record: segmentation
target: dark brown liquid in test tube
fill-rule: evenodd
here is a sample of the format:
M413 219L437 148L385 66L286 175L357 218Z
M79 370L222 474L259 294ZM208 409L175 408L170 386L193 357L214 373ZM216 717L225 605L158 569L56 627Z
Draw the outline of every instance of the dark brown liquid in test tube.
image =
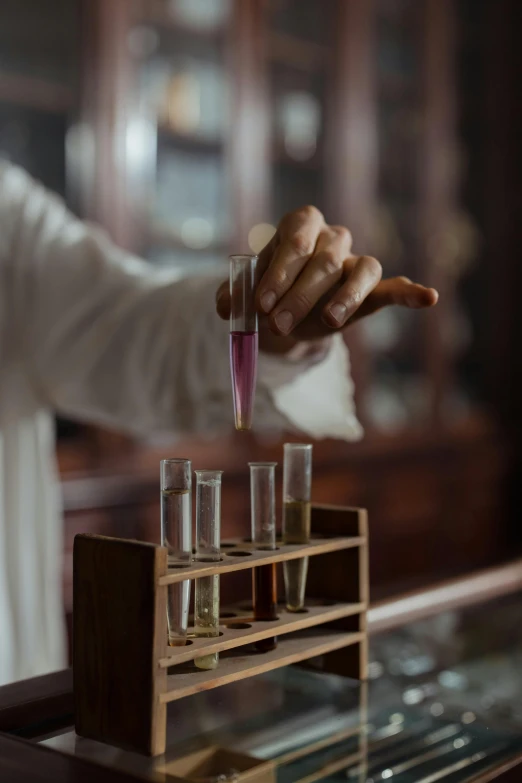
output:
M256 620L263 621L268 621L277 619L277 578L276 563L253 568L253 598L254 616ZM277 645L277 637L270 637L256 642L255 646L259 651L266 652L275 649Z

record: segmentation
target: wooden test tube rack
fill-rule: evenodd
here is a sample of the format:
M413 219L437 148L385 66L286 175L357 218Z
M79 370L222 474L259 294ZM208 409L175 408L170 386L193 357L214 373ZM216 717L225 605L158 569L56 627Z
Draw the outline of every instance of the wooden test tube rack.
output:
M312 505L311 542L305 545L280 545L276 551L258 551L243 542L224 542L219 563L194 563L185 568L167 569L167 550L157 545L93 535L76 535L74 545L73 667L75 702L75 727L78 735L153 756L164 753L166 738L166 706L169 702L284 666L320 657L320 670L362 680L366 679L367 653L366 613L368 604L368 554L367 519L365 510L322 505ZM238 612L237 622L221 625L219 637L189 639L190 644L180 647L167 646L166 598L168 585L183 580L238 571L305 556L309 556L306 611L292 614L281 607L276 621L245 621ZM210 671L199 670L189 662L212 651L222 653L217 669ZM279 638L276 650L258 653L252 643L275 635Z

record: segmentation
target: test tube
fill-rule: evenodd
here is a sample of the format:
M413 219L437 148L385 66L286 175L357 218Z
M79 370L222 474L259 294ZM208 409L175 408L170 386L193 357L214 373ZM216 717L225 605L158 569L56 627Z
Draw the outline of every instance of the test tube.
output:
M236 430L251 430L256 383L258 348L258 322L255 301L256 269L258 257L254 255L233 255L229 257L230 263L230 289L231 303L230 326L230 360L235 418Z
M249 462L250 472L252 541L255 548L263 550L276 550L275 499L275 462ZM277 577L276 564L268 564L253 569L252 580L254 619L262 621L277 620ZM265 652L274 649L277 645L277 637L271 637L256 642L255 647L259 650Z
M196 552L195 559L200 562L212 562L220 560L221 495L221 478L223 471L207 470L196 470ZM219 633L219 618L220 602L219 593L220 581L219 574L195 579L194 631L196 636L207 637L217 637ZM219 654L213 653L195 659L195 665L201 669L213 669L217 667Z
M169 568L186 568L190 563L192 555L191 482L191 461L186 459L164 459L160 464L161 498L161 544L167 548ZM171 646L184 645L186 640L190 598L190 579L167 586L167 611L168 641Z
M310 538L311 508L312 444L306 444L284 443L283 491L283 540L285 544L301 544L308 543ZM304 601L309 557L305 557L284 562L284 573L286 604L288 611L301 611L304 607Z

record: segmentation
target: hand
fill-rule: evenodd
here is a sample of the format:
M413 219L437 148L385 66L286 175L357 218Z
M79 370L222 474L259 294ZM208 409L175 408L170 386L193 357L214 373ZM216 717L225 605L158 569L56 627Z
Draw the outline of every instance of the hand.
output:
M276 234L259 255L260 280L256 295L258 310L262 317L260 324L260 346L263 350L286 351L301 340L313 340L325 337L388 305L398 305L414 309L434 306L438 299L437 291L413 282L404 276L382 280L382 267L376 259L369 256L357 256L351 253L352 239L349 230L341 226L328 226L317 208L307 206L285 216L279 225ZM230 301L228 283L224 283L217 291L217 312L223 318L228 320L230 313Z

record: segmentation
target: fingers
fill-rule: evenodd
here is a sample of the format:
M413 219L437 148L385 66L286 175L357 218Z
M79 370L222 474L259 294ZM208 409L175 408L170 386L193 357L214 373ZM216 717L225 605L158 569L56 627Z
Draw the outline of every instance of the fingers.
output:
M368 256L361 256L357 260L345 283L336 292L328 304L323 310L322 317L326 324L334 328L340 328L350 319L380 282L382 275L382 266L375 258Z
M270 318L270 325L278 334L286 335L307 316L321 298L341 279L344 269L344 260L349 253L351 242L351 236L348 230L341 227L329 227L319 235L313 256L306 265L298 278L272 311Z
M224 281L219 287L216 293L216 307L219 317L225 320L229 320L230 316L230 310L231 302L230 298L229 281Z
M264 313L269 314L281 298L290 288L314 252L319 235L325 224L322 214L315 207L307 206L286 216L281 223L277 234L279 243L271 260L259 283L256 298L259 309Z
M416 283L405 277L395 277L381 281L353 315L350 322L371 314L386 306L397 305L413 309L419 309L431 307L437 303L439 296L435 289L426 287Z

